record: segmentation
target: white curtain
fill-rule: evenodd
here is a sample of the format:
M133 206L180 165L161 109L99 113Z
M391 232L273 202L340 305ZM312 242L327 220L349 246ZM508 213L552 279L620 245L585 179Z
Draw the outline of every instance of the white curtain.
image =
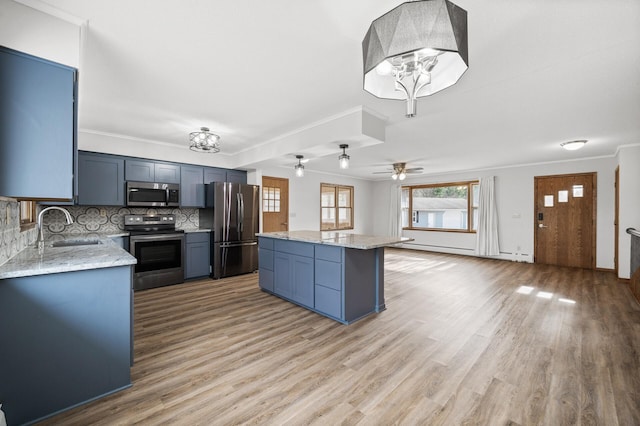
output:
M496 256L500 254L498 238L498 221L494 183L495 176L480 178L479 193L478 216L476 250L476 254L482 256Z
M390 185L389 204L390 208L389 213L389 235L393 237L400 237L402 229L402 221L401 216L402 212L401 207L401 186L392 184Z

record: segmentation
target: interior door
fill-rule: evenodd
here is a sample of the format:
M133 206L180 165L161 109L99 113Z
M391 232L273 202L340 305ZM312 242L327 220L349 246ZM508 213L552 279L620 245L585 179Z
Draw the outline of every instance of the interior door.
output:
M284 178L271 177L263 176L262 181L262 200L263 222L263 232L269 232L288 231L288 191L289 183L288 179Z
M595 269L596 173L579 174L535 177L535 251L534 258L536 263Z

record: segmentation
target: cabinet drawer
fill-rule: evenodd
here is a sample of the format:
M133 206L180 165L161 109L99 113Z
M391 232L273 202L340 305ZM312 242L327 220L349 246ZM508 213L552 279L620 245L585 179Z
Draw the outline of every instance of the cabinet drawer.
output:
M342 263L331 262L323 260L315 259L315 284L331 288L335 290L342 290Z
M186 239L186 243L204 242L208 242L209 240L209 233L207 232L189 232L185 234Z
M270 291L274 290L273 280L274 278L274 274L272 270L268 270L260 267L259 272L259 286L264 289Z
M262 248L259 248L259 267L261 270L264 269L272 271L274 262L274 251Z
M271 250L273 250L274 246L274 240L270 238L260 237L258 237L258 240L259 248L263 248Z
M314 246L313 244L301 242L284 240L276 240L274 243L274 250L280 252L292 254L301 256L312 257L314 256Z
M342 247L322 245L317 245L315 248L315 259L321 259L326 260L334 262L342 262L342 255L343 249Z
M316 310L336 318L342 319L342 311L341 292L321 286L315 286L315 308Z

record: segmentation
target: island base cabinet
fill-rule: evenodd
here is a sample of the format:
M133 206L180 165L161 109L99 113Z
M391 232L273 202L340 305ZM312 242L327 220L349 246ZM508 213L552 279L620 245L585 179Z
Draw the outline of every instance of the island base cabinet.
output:
M379 312L385 309L384 300L383 277L384 248L360 249L259 237L260 288L345 324L349 324L372 313Z
M37 421L64 410L130 386L131 338L131 266L116 267L0 280L0 399L8 424L21 424Z

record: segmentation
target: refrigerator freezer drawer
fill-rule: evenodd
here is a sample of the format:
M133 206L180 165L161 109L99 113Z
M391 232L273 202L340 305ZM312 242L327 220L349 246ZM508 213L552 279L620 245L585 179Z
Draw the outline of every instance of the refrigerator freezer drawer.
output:
M253 241L252 242L236 243L214 243L212 254L212 273L211 277L215 279L254 272L258 269L258 249L257 242Z

